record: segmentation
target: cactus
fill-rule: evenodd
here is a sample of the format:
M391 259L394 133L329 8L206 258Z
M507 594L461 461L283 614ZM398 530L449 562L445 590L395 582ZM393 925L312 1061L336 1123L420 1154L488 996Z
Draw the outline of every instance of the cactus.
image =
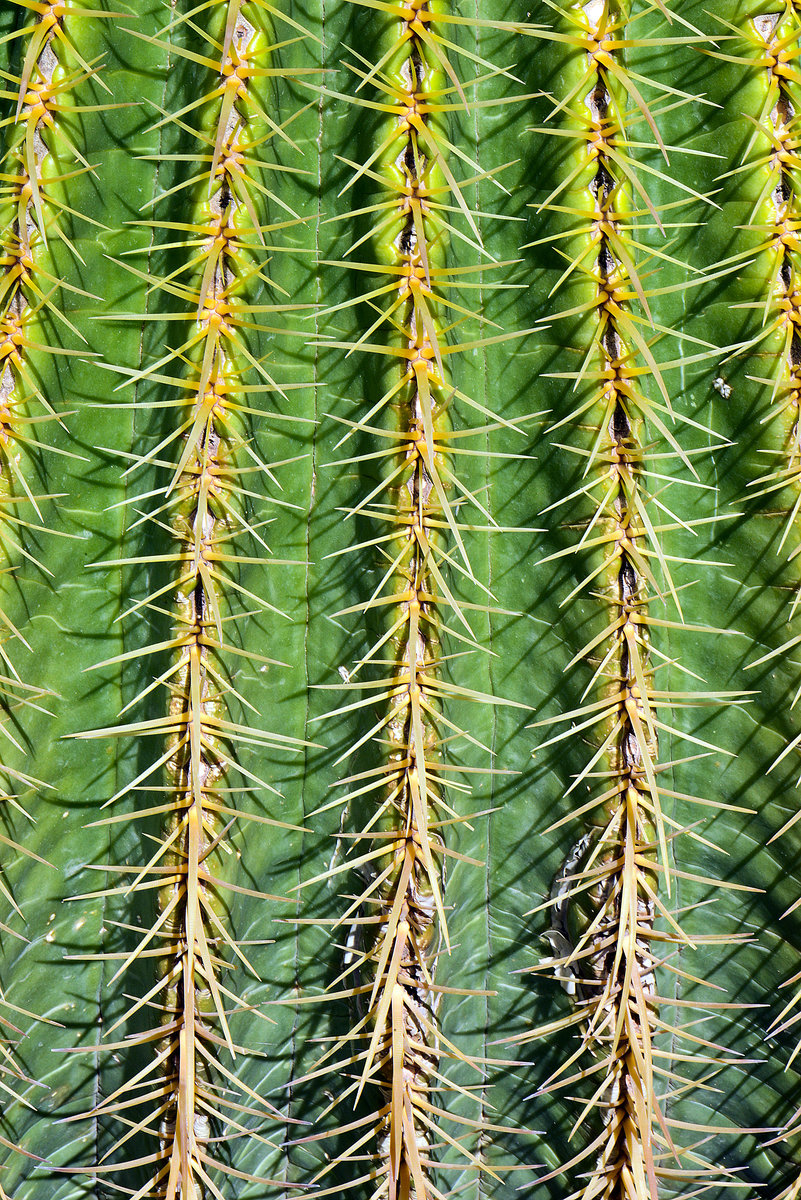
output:
M79 5L76 0L10 0L0 11L0 543L0 762L4 825L0 833L0 1198L215 1200L303 1194L426 1200L482 1192L620 1200L729 1193L795 1200L801 1193L799 765L799 159L801 13L793 0L717 7L661 0L524 5L520 0L211 0Z

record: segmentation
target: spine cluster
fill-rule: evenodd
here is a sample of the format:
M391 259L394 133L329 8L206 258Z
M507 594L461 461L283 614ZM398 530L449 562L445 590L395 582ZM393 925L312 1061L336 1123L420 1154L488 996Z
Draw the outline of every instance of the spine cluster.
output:
M0 123L4 140L0 172L0 493L4 501L0 510L0 535L4 549L12 561L22 553L26 521L14 514L17 503L31 505L41 520L28 459L44 443L39 428L56 417L49 397L42 391L35 356L77 354L58 344L62 332L73 338L76 331L60 308L65 291L87 295L62 279L52 251L54 243L74 252L65 213L74 218L63 197L63 182L91 169L64 129L63 112L79 111L72 93L92 72L71 41L69 3L58 1L19 6L27 24L11 37L17 40L13 51L20 66L19 73L6 76L10 85L0 93L9 104L12 114ZM5 649L0 652L10 668Z
M756 51L755 63L764 73L762 139L766 153L759 159L765 184L758 204L756 228L765 238L758 250L770 254L772 292L759 340L770 339L769 348L778 350L773 412L774 420L782 423L786 461L778 474L760 482L768 483L767 491L775 491L796 481L801 464L801 296L798 278L799 161L798 138L800 91L797 79L798 40L801 16L796 5L790 2L780 11L753 17L749 40Z
M1 180L2 244L0 296L0 416L4 456L9 462L8 444L20 434L20 404L34 394L47 405L37 386L28 359L28 347L41 312L60 315L51 295L59 281L47 267L47 240L66 237L58 225L62 206L58 193L58 160L65 150L86 168L85 160L69 142L59 122L59 113L83 73L70 71L59 62L70 45L65 28L66 4L61 0L54 3L32 5L33 23L21 31L21 71L15 88L3 94L13 104L13 114L3 122L7 133Z

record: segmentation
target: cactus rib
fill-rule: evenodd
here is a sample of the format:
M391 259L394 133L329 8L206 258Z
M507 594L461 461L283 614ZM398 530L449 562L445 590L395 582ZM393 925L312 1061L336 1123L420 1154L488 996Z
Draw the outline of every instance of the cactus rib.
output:
M642 16L631 5L592 0L565 13L556 33L574 53L567 95L558 98L553 110L571 123L578 147L565 174L541 207L577 217L570 234L576 248L559 282L578 291L577 301L559 319L579 317L587 341L581 369L570 374L582 399L555 424L589 428L589 442L575 447L590 481L579 490L592 506L579 544L571 552L591 555L592 565L568 599L591 587L604 606L599 630L572 658L592 668L584 695L599 696L555 720L572 724L553 741L574 737L577 730L594 729L597 741L591 757L567 790L600 777L602 789L577 811L591 822L564 865L549 901L555 920L546 936L553 953L535 969L552 971L573 998L574 1012L555 1027L579 1026L581 1045L552 1076L545 1094L576 1080L600 1078L581 1107L577 1126L598 1114L585 1147L564 1169L595 1159L577 1193L584 1200L656 1200L662 1179L695 1177L673 1140L670 1119L659 1096L659 1081L676 1078L657 1041L667 1027L680 1039L683 1033L663 1017L657 971L686 939L667 907L674 871L669 850L676 822L664 812L662 776L671 765L659 758L660 733L676 733L665 713L694 699L659 687L654 674L664 655L652 643L656 632L672 623L655 616L655 605L671 601L682 616L671 559L662 542L671 524L654 519L654 507L672 517L669 507L656 499L656 476L682 482L676 466L692 469L673 426L680 423L650 332L665 332L651 310L659 289L646 281L644 228L664 229L659 207L650 196L649 167L637 156L633 130L647 125L663 153L668 154L646 97L643 80L628 59L649 42L635 28ZM668 446L660 455L650 448L655 437ZM659 457L675 460L669 476Z
M167 533L169 580L131 608L161 614L160 598L172 595L171 625L163 641L118 656L123 660L154 656L167 662L136 702L158 687L169 696L166 714L90 734L159 739L156 758L114 798L146 788L163 799L136 814L141 821L165 813L165 829L147 863L137 868L125 894L157 887L156 920L117 967L117 977L143 957L158 953L156 981L111 1028L134 1019L143 1008L158 1006L160 1029L152 1062L103 1101L93 1114L122 1116L135 1094L146 1111L109 1152L116 1158L134 1132L145 1127L158 1143L149 1155L123 1165L148 1169L148 1179L134 1194L166 1200L197 1200L221 1194L214 1177L259 1178L237 1171L229 1161L230 1146L281 1114L232 1070L236 1057L253 1053L235 1042L230 1017L248 1005L227 983L223 968L237 964L257 974L229 926L228 897L238 890L226 865L232 826L253 820L292 829L280 820L248 813L235 799L253 788L275 790L240 761L243 744L285 750L302 744L285 734L255 731L235 719L236 707L253 708L232 681L232 665L242 653L235 632L251 607L273 608L236 578L245 565L263 565L270 552L247 508L255 480L275 478L248 434L253 393L287 395L250 349L248 332L271 306L254 303L249 294L262 275L265 238L290 220L268 225L257 216L271 190L261 179L271 168L265 152L286 135L286 122L275 122L270 113L270 80L280 76L270 7L259 0L218 0L205 6L203 54L190 54L208 88L175 118L166 114L161 126L192 121L199 152L192 156L191 175L156 199L160 215L151 226L166 229L182 253L178 267L155 283L161 293L179 300L178 319L188 332L155 363L134 371L117 367L137 384L154 380L162 386L153 406L176 417L155 448L132 457L130 475L156 467L168 478L151 492L157 501L135 525ZM126 1045L150 1044L154 1030L130 1033ZM182 17L153 41L160 43L189 17ZM139 566L154 560L147 554L121 562ZM120 1165L96 1167L97 1172L119 1172Z
M487 264L462 266L452 247L466 244L483 256L478 229L452 165L460 159L482 177L480 170L451 140L450 114L465 107L465 88L455 65L462 50L450 40L453 29L469 23L444 0L364 5L352 0L353 8L380 9L378 51L369 60L357 54L351 68L359 82L356 94L332 93L380 116L371 153L362 164L354 163L347 190L371 189L370 205L347 214L351 221L370 213L372 229L354 240L342 257L347 270L377 275L378 284L360 297L377 313L358 339L341 347L377 355L386 391L366 397L366 415L349 423L341 444L360 434L383 448L346 461L377 459L386 465L381 480L348 514L375 522L381 559L379 581L360 610L366 624L386 612L382 632L345 676L351 692L369 687L367 698L335 709L337 714L381 702L380 716L352 746L351 755L372 743L379 765L347 777L344 801L356 808L361 797L379 795L378 802L334 873L357 866L368 881L342 920L355 918L352 943L343 975L360 1009L353 1027L325 1057L333 1057L351 1041L363 1046L347 1061L359 1063L359 1076L336 1097L337 1104L377 1085L382 1098L373 1115L335 1132L358 1132L336 1163L354 1161L369 1145L370 1178L376 1195L398 1200L442 1197L434 1172L443 1155L459 1170L481 1167L469 1143L486 1124L450 1114L436 1095L459 1091L447 1080L447 1059L469 1059L441 1035L438 1016L442 989L436 982L437 960L451 947L444 895L444 859L461 857L441 831L464 819L451 801L460 793L458 760L444 747L470 735L450 714L454 698L498 704L449 677L444 643L477 649L469 614L486 606L462 601L458 581L476 584L468 546L472 529L459 512L468 503L493 524L487 508L458 478L462 440L495 429L494 415L458 389L458 355L482 343L453 336L472 316L456 294L467 277ZM492 424L460 428L459 413L491 418ZM366 242L374 249L375 261L353 261L352 256ZM499 69L475 58L492 78ZM365 686L361 677L373 671L377 677Z

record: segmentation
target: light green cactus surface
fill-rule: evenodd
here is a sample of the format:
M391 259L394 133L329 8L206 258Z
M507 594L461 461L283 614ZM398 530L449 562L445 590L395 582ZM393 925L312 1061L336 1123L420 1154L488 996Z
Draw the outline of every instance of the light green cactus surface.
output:
M792 0L706 6L699 0L126 0L3 0L0 28L0 1200L247 1200L348 1195L356 1200L651 1200L801 1197L801 6Z

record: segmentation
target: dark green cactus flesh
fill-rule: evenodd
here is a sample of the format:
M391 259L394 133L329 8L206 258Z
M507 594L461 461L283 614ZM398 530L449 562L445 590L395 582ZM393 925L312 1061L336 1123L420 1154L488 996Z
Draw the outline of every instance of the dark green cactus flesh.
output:
M135 0L6 0L0 7L0 1095L0 1200L242 1200L345 1193L361 1200L445 1200L450 1197L609 1200L801 1196L801 283L801 7L791 0L709 8L697 0L538 0Z

